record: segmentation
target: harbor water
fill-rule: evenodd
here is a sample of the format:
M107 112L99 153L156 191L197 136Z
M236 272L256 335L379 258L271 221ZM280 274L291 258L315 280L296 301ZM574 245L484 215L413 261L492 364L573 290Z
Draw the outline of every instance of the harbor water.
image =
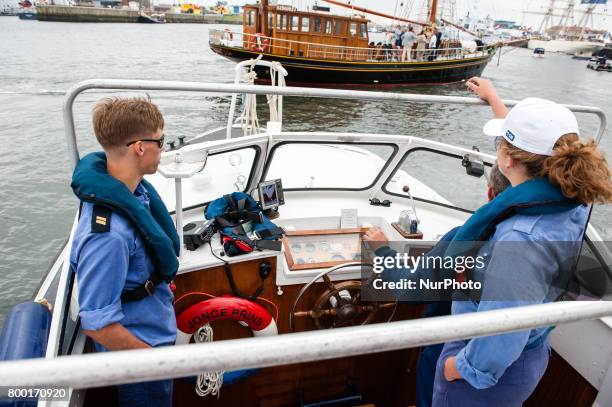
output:
M94 78L112 78L221 82L233 82L234 64L213 53L208 47L208 29L222 26L179 24L152 25L138 24L88 24L21 21L16 17L0 17L0 259L0 324L10 307L29 298L67 238L78 204L70 189L71 163L63 133L62 104L65 91L77 81ZM331 131L401 134L417 136L492 152L492 143L481 134L481 127L490 115L488 109L451 105L430 106L395 102L372 102L285 98L284 123L286 130ZM537 96L563 103L599 106L612 118L609 93L612 88L612 74L587 70L585 61L572 60L569 56L548 54L543 58L535 58L528 49L503 49L499 65L496 57L485 70L484 76L492 80L504 98L515 99ZM229 96L150 92L149 96L162 108L166 122L165 135L171 139L180 136L191 137L225 124L229 107ZM80 153L96 150L91 124L90 112L94 102L106 94L99 92L89 92L77 99L75 110ZM389 91L468 96L463 83L445 86L384 88ZM612 207L595 207L591 221L605 239L612 239ZM583 136L594 135L598 123L594 116L578 115ZM602 145L609 158L612 154L612 139L604 136Z

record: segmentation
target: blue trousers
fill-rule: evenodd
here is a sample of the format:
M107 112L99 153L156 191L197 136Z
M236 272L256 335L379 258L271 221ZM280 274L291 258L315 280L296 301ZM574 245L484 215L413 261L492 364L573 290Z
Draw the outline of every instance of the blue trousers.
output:
M118 392L118 402L120 407L172 407L172 392L173 384L172 380L162 380L160 381L144 382L138 383L126 384L117 386Z
M445 344L437 363L434 386L433 407L449 407L453 406L468 407L520 407L533 392L543 375L548 364L550 349L546 339L542 344L531 349L524 351L514 363L510 365L498 382L492 387L485 389L476 389L464 380L456 380L449 383L444 377L444 363L448 357L456 355L467 343L466 341L458 341Z
M422 348L421 353L420 351L417 367L417 373L416 382L417 386L416 399L416 407L431 407L432 403L434 383L437 361L445 344L436 344Z
M436 368L437 361L445 344L434 344L422 348L418 358L416 384L417 388L416 397L416 407L431 407L432 403L433 391ZM451 302L434 302L428 305L424 314L423 318L433 317L447 315L451 315Z

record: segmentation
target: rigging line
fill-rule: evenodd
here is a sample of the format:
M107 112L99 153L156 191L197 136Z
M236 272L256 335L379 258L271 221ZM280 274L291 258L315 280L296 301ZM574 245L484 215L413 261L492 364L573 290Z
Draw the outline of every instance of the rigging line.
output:
M400 0L396 0L394 11L394 14L392 15L397 16L398 14L398 4Z
M405 4L404 4L401 12L401 16L407 19L409 19L411 15L412 9L414 4L414 0L407 0Z

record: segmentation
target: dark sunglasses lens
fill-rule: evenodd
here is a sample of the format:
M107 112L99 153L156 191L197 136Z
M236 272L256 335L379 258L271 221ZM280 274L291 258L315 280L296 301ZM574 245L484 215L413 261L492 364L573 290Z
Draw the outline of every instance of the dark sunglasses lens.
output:
M160 149L164 146L165 136L166 135L162 135L162 136L158 141L158 145Z

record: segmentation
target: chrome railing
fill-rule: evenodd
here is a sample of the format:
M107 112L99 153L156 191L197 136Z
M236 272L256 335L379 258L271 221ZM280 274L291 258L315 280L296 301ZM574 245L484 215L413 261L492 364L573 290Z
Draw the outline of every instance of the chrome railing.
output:
M205 371L229 371L261 367L268 367L323 360L409 348L461 339L484 336L603 317L612 315L612 301L553 303L482 312L354 327L286 334L276 336L252 338L138 350L110 352L55 358L0 362L0 385L16 387L23 386L69 386L75 388L85 388L161 379L193 376Z
M445 96L405 93L400 93L314 88L292 87L275 87L260 85L251 85L229 84L198 82L159 81L106 79L94 79L80 82L72 86L66 93L63 108L64 127L67 144L73 160L73 166L80 160L77 143L74 119L73 105L77 96L84 91L93 89L136 90L146 91L155 90L196 92L205 93L247 93L259 95L274 95L300 97L314 97L362 100L399 101L437 104L435 103L474 105L488 106L486 102L474 97ZM597 107L563 104L573 112L593 114L597 116L599 123L595 138L598 143L603 135L608 122L603 110ZM509 107L516 105L519 101L515 100L504 100L505 105Z
M433 49L414 49L409 52L395 48L382 48L382 46L366 47L356 47L322 44L269 37L258 34L243 33L226 30L210 29L209 34L209 43L228 47L244 49L265 53L307 58L365 62L417 62L429 60L439 61L481 57L489 55L495 47L481 47L473 50L457 47Z

